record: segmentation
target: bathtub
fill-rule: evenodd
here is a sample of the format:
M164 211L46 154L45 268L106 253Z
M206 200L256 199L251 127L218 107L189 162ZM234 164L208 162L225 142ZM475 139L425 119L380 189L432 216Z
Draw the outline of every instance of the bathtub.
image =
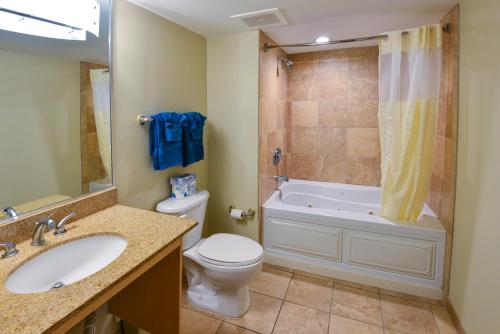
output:
M433 299L441 299L442 293L444 254L446 241L446 232L430 208L425 205L417 222L396 222L380 217L381 188L374 187L299 180L291 180L280 185L283 200L279 200L279 192L275 191L263 206L263 240L266 262L377 287Z

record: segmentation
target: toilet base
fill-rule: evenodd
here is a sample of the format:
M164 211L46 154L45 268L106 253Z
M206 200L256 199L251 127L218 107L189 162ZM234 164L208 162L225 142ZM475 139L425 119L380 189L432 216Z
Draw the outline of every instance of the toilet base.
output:
M196 286L188 288L187 297L190 303L197 307L219 314L230 317L241 317L247 312L250 306L250 297L248 287L249 286L246 285L242 286L233 286L223 287L219 289L209 291L204 287Z

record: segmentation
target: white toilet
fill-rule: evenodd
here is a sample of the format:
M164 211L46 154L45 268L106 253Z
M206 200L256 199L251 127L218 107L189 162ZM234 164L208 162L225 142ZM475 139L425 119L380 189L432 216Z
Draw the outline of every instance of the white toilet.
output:
M240 317L247 311L250 305L250 299L248 285L262 269L263 259L263 249L261 245L251 239L237 235L223 233L215 234L206 239L201 238L204 220L209 194L205 189L187 198L180 200L170 198L157 204L156 211L163 213L173 214L198 221L198 225L183 237L184 265L186 272L189 287L187 293L187 297L192 304L201 308L230 317Z

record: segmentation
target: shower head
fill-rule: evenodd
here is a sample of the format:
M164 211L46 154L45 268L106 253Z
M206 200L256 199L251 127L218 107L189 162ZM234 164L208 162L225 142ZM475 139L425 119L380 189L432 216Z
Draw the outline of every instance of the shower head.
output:
M294 62L288 59L283 58L281 61L282 65L282 68L284 68L288 70L292 70L293 68Z

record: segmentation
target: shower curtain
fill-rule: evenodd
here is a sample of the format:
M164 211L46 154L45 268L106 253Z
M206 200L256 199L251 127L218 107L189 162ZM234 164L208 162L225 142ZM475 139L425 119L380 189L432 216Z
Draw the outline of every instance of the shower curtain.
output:
M92 88L93 105L98 141L100 155L105 169L108 176L111 177L111 155L110 104L110 88L109 71L102 69L90 70L90 76Z
M396 31L386 33L389 37L379 42L380 50L379 64L380 74L380 83L379 127L381 143L382 200L381 215L390 219L404 221L417 221L429 192L434 148L441 72L442 54L441 25L433 25L412 29L406 32Z

